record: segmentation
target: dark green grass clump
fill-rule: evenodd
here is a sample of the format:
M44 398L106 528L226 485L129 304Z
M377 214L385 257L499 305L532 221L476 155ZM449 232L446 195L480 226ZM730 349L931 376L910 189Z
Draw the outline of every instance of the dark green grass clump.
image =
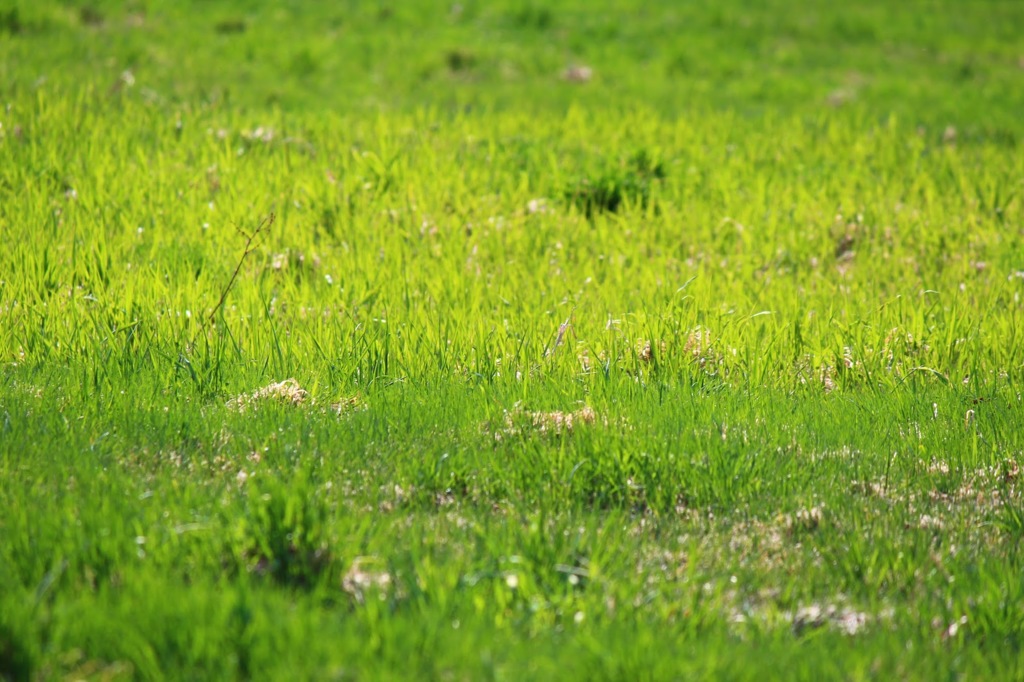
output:
M651 160L646 152L638 152L618 167L607 170L593 178L582 178L564 190L565 199L575 206L589 218L599 212L609 212L614 213L628 204L639 208L646 208L650 203L652 186L665 178L666 170L662 163Z

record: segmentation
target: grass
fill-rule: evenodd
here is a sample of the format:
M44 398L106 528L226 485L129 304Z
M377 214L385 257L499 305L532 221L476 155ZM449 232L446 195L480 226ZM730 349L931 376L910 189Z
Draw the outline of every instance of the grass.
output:
M800 13L731 3L586 6L565 2L555 6L469 3L440 12L420 2L332 9L302 4L24 3L0 11L0 232L0 675L13 679L92 678L763 679L1014 679L1024 674L1021 498L1024 287L1024 162L1018 150L1023 16L1011 4L942 2L940 12L871 2L846 10L808 1ZM588 83L563 79L566 68L591 67Z

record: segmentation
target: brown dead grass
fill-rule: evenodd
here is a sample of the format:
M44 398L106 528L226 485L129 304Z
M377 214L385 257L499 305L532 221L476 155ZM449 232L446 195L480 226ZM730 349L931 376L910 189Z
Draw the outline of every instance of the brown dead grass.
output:
M532 433L555 435L569 434L579 429L598 424L607 425L607 419L597 415L593 408L585 406L575 411L530 411L515 409L505 412L500 426L496 429L485 424L485 430L492 431L496 440Z
M228 401L226 405L228 409L242 413L258 410L263 405L275 403L300 407L313 407L317 405L316 400L292 377L279 382L272 383L251 393L244 393ZM363 401L359 396L353 395L334 402L321 411L332 412L340 416L366 407Z
M262 404L270 402L276 402L298 406L305 404L309 399L309 393L292 377L279 382L272 383L249 394L242 394L227 402L227 408L244 413L251 410L256 410Z
M368 593L375 592L383 596L387 595L394 586L393 578L384 565L384 561L377 557L369 556L356 558L342 579L342 589L351 596L359 603L364 603Z

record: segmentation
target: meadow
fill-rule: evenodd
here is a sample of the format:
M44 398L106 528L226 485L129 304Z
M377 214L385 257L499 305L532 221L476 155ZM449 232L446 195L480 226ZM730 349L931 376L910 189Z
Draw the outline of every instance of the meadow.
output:
M1024 637L1024 5L1008 2L718 2L374 3L9 0L0 10L0 679L596 679L1024 679Z

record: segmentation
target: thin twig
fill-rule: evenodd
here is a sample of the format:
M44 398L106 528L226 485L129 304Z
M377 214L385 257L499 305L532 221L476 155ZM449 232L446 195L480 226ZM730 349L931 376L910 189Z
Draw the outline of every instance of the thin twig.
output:
M261 232L270 227L275 219L275 214L271 211L250 234L235 225L235 229L246 238L245 248L227 284L221 293L219 300L212 310L204 325L200 327L196 334L203 329L213 325L217 314L221 310L245 260L256 248L256 241ZM189 346L194 345L190 342Z
M572 324L572 320L576 307L574 306L566 319L559 327L555 337L553 345L549 346L545 349L544 356L547 357L554 354L558 347L563 344L564 338L567 331L572 331L574 338L576 334Z

